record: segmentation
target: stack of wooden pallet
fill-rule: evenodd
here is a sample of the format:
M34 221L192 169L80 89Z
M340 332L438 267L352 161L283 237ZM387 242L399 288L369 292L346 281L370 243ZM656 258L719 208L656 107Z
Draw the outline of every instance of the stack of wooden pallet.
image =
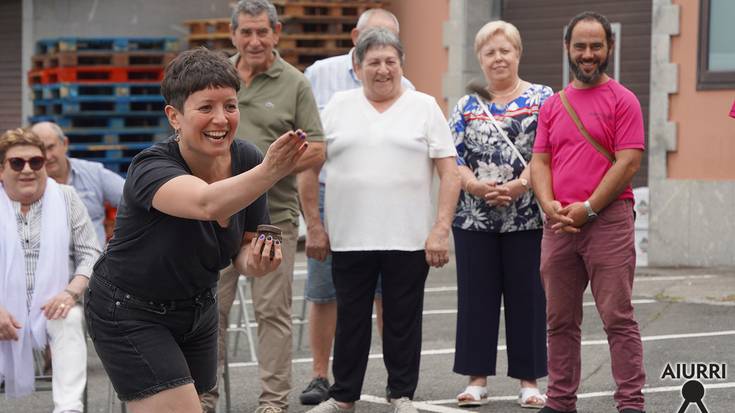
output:
M33 114L29 122L53 121L63 128L70 141L70 156L100 161L109 169L124 175L133 156L171 132L163 111L164 103L160 93L160 83L165 65L175 57L178 46L177 38L159 38L57 38L38 41L32 61L33 67L27 76L33 92Z
M279 18L283 25L282 32L277 48L285 60L302 70L317 60L336 55L347 53L352 46L350 32L354 28L361 13L370 8L381 8L386 6L387 1L372 0L272 0L279 14ZM236 51L230 41L230 21L227 17L220 19L211 19L191 20L184 22L189 28L188 42L190 47L204 46L211 49L223 50L233 55Z

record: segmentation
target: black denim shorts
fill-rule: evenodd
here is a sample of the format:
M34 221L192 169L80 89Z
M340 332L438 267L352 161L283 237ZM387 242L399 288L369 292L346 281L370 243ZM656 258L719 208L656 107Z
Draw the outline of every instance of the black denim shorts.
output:
M143 399L162 391L194 382L197 393L201 394L215 387L217 376L217 340L218 314L216 300L216 287L205 291L190 299L158 302L141 299L121 290L95 273L91 278L85 297L85 315L89 333L99 357L120 399L124 401Z

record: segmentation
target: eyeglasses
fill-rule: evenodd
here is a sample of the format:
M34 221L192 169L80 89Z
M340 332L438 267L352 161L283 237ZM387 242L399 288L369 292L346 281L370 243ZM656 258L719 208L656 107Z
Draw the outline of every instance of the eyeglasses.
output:
M35 156L28 159L17 157L8 158L7 160L12 170L18 172L22 172L27 162L33 171L39 171L44 165L47 159L41 156Z

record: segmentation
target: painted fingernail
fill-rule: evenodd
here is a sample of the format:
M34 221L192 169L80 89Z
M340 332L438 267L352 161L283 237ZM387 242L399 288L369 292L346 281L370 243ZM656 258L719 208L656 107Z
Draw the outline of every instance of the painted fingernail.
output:
M309 144L307 143L309 142L304 142L304 144L303 144L305 148L307 148Z
M275 240L275 245L280 245L281 243L281 241L279 240Z
M265 239L265 235L264 234L260 234L259 239L259 240L263 240Z
M301 139L305 139L306 137L306 135L302 132L298 132L298 134Z
M266 240L270 242L271 241L273 240L272 236L269 235L266 239Z

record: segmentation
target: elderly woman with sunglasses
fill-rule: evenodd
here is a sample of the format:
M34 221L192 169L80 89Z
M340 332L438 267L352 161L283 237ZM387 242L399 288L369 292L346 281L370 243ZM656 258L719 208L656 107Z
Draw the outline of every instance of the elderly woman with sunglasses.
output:
M50 343L53 365L52 388L55 411L83 411L82 397L86 381L86 341L82 326L82 309L77 304L92 272L92 267L100 252L95 231L83 203L71 186L58 184L48 177L44 166L46 159L45 146L38 136L27 130L16 129L5 132L0 139L0 264L0 381L4 381L8 397L19 397L32 393L34 388L33 348L41 349Z

